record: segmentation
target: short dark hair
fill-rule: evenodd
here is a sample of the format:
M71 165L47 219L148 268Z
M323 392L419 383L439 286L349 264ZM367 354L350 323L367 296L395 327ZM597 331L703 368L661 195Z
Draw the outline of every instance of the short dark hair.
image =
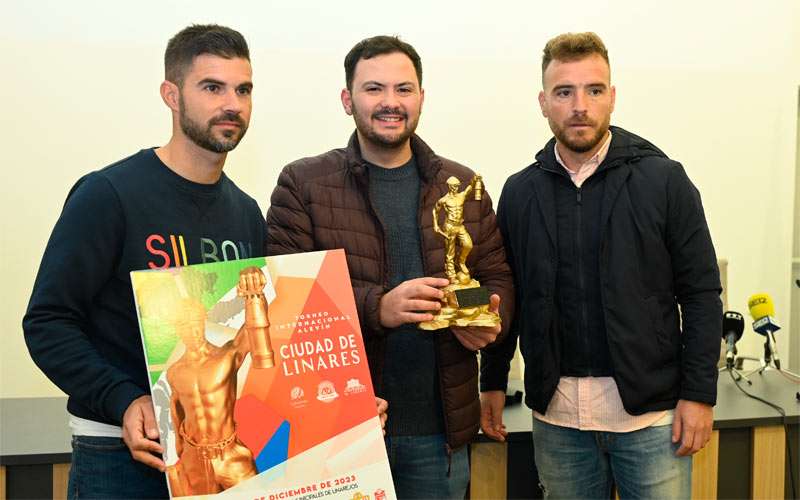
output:
M239 32L230 28L214 24L204 25L194 24L183 29L169 40L164 57L165 71L165 79L181 87L186 73L191 66L195 58L203 54L210 54L228 59L239 58L250 60L249 50L246 40Z
M608 65L609 61L608 52L603 42L599 36L592 32L584 32L580 33L565 33L557 36L548 41L543 51L542 64L542 78L544 78L544 72L552 60L564 62L570 62L582 59L591 55L596 54L600 55Z
M405 54L413 63L418 80L420 86L422 82L422 70L421 59L413 46L401 40L396 36L389 36L381 35L365 39L359 42L350 50L345 58L344 63L346 78L346 85L348 90L352 90L352 85L357 63L363 59L369 59L376 56L389 54L399 52Z

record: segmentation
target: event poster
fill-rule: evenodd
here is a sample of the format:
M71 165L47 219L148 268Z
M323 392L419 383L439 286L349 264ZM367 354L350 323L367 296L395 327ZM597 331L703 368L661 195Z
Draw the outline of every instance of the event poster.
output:
M140 326L171 496L187 498L210 495L263 500L302 500L319 498L377 500L396 498L392 482L344 252L330 251L211 263L159 270L136 271L131 275Z

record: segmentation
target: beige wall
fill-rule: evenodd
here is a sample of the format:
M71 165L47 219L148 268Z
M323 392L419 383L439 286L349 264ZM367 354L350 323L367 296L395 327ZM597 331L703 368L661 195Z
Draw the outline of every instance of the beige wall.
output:
M485 175L489 192L497 196L505 177L527 165L550 135L536 103L541 48L547 39L562 31L595 30L606 40L612 59L612 79L617 87L617 109L612 122L645 136L683 164L702 193L718 256L729 259L729 307L746 314L746 297L759 291L773 294L779 320L788 324L798 86L800 81L800 8L795 0L760 2L650 2L619 0L606 6L593 2L499 2L437 2L434 8L419 0L401 3L347 2L141 2L126 4L111 2L13 2L3 7L4 29L0 39L3 67L0 89L5 104L0 122L5 180L2 185L2 298L0 366L0 397L48 396L60 393L31 363L19 328L41 254L69 187L80 176L144 147L162 144L168 139L169 114L157 95L165 40L187 23L216 21L241 29L252 45L255 85L253 121L246 140L230 157L226 171L265 208L280 167L291 160L343 145L353 126L338 102L344 54L359 38L381 33L399 34L416 46L424 59L426 102L419 132L438 152L468 164ZM760 352L760 338L748 330L739 348L753 356ZM788 353L788 335L778 334L780 352Z

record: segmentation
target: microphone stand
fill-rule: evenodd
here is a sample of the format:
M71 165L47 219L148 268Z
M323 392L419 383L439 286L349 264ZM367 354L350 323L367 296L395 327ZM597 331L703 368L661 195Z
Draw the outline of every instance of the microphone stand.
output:
M769 344L769 338L766 338L764 345L764 357L759 360L761 366L754 370L749 373L751 375L755 373L761 375L768 367L773 368L771 365L772 359L771 350Z
M762 359L749 357L736 358L739 359L747 359L757 361L760 363L760 367L747 373L747 375L752 375L756 373L762 375L765 370L770 369L777 371L788 378L792 378L796 381L800 381L800 375L797 374L789 370L775 366L772 357L772 353L769 344L769 338L766 338L764 345L764 356Z
M748 385L752 385L752 381L748 377L747 375L733 366L726 366L718 369L719 372L727 371L731 371L736 381L742 380L746 381Z
M742 356L738 356L738 352L734 346L733 353L735 358L727 359L725 367L719 368L718 372L730 371L735 381L744 380L746 381L748 385L752 385L752 381L740 369L743 365L744 359L750 359L760 361L759 359Z

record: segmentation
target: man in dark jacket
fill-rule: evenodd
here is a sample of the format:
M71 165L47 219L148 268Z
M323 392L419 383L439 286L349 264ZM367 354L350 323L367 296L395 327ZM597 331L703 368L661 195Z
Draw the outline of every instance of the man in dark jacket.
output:
M701 449L710 437L717 376L716 364L721 326L720 282L715 254L698 193L681 166L649 142L620 128L608 126L615 99L606 49L597 34L562 34L546 44L542 65L544 90L538 95L541 108L555 136L536 157L536 162L508 179L498 205L498 219L517 286L519 312L504 344L483 359L481 385L483 410L492 416L493 426L501 425L502 404L510 357L518 335L525 363L526 404L534 410L533 436L540 481L549 498L609 498L612 479L623 498L690 497L691 455Z
M469 473L465 446L480 427L476 352L495 340L502 328L449 328L430 332L417 329L416 322L431 321L440 307L445 270L445 240L433 231L432 207L447 191L447 179L452 176L467 186L475 175L467 168L435 154L415 133L422 106L421 61L414 48L394 37L380 36L360 41L345 58L346 86L340 96L346 113L353 116L357 128L346 147L292 163L283 170L272 195L267 218L269 255L344 247L376 392L390 402L389 417L386 428L388 453L398 496L402 498L464 498ZM513 302L512 280L489 197L484 195L481 200L467 199L463 211L463 223L475 243L466 263L474 276L493 293L490 307L509 323Z

